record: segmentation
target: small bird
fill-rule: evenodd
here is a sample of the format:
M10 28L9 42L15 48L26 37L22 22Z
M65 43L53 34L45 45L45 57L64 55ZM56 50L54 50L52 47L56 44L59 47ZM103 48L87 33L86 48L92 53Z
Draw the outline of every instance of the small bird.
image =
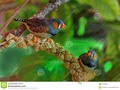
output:
M47 38L48 37L55 36L60 30L65 28L65 25L62 20L58 19L44 18L39 19L41 18L32 18L30 19L14 19L15 21L19 21L23 23L30 32L39 37Z
M98 58L97 53L95 51L91 50L89 50L88 53L83 53L85 54L80 55L78 59L80 64L82 64L86 72L86 76L84 77L86 77L86 81L88 81L88 74L94 70L97 64Z
M81 62L82 62L82 63L85 68L87 72L89 72L93 71L96 66L98 58L97 53L95 51L91 50L89 50L88 53L85 53L79 56L78 60Z

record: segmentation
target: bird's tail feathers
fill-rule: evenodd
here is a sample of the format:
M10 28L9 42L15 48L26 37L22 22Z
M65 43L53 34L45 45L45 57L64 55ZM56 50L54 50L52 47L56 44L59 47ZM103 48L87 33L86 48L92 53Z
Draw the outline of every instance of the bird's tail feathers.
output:
M25 22L29 19L22 19L14 18L15 21Z

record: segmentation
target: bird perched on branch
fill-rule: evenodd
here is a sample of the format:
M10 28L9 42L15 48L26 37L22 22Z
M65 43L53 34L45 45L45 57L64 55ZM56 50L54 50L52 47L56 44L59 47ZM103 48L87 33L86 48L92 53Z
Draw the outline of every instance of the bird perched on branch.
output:
M32 26L32 29L33 29L33 27L35 28L34 26L36 24L36 26L39 26L40 24L35 22L37 22L41 20L46 21L46 18L45 17L49 12L51 12L52 10L56 9L56 8L62 4L70 0L48 0L49 1L48 4L43 7L39 12L30 17L28 20L27 19L25 21L23 20L21 22L23 22L24 21L24 24L20 25L18 28L14 29L7 32L6 33L3 33L3 31L2 31L2 36L5 38L7 35L10 34L10 33L16 36L21 36L22 34L26 30L26 26L30 27L29 26ZM51 34L55 35L56 33L55 32L59 32L60 29L57 30L57 31L53 31L53 29L52 30L49 29L49 31ZM58 19L57 19L57 21L62 23L62 21ZM30 25L26 25L26 26L24 24L26 23L26 24L29 24L30 23ZM57 25L54 24L53 26L55 25L55 27L57 27ZM50 25L47 25L45 24L45 26L50 26ZM63 28L64 24L61 24ZM54 21L54 20L49 20L49 21ZM48 36L52 36L48 34ZM46 36L46 35L42 35L42 36ZM19 21L18 19L17 21ZM27 23L29 21L29 23ZM34 25L31 24L34 24ZM39 20L39 19L41 19ZM27 20L27 22L26 21ZM45 20L44 19L45 19ZM47 20L48 20L48 19ZM56 21L56 20L55 20ZM51 24L51 23L50 23ZM60 26L60 25L59 25ZM38 28L38 27L37 27ZM38 30L38 29L37 29ZM52 32L52 33L51 32ZM40 36L41 36L41 35Z
M39 19L41 18L33 18L31 19L15 19L15 21L19 21L23 23L29 31L37 36L42 37L48 37L55 36L60 30L65 28L65 25L62 20L58 19L54 19L44 18Z
M82 65L84 68L86 72L86 81L88 81L88 74L94 70L97 64L98 57L96 52L92 50L89 50L88 53L85 53L79 56L78 60L81 65L82 63Z
M88 53L85 53L79 56L78 60L82 63L85 68L87 72L89 72L93 71L96 66L98 58L97 53L95 51L91 50L89 50Z

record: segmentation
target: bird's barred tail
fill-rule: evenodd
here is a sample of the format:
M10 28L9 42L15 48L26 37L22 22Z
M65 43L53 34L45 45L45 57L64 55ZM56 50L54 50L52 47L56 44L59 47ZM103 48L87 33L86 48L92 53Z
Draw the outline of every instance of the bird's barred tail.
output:
M14 18L15 21L26 22L28 20L26 19L22 19Z

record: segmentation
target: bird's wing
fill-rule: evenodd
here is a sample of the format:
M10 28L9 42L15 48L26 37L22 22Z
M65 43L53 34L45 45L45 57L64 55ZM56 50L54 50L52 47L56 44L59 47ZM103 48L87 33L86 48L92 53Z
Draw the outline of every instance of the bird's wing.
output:
M88 66L91 67L92 67L90 61L90 57L88 57L87 53L85 53L79 56L79 57L83 64Z
M49 3L39 12L31 17L30 16L30 20L32 18L43 18L51 11L59 6L63 3L70 1L68 0L49 0Z
M86 53L82 54L78 57L81 58L88 57Z
M30 19L26 21L26 22L32 31L38 33L48 33L48 27L47 20L45 19L33 18L34 19Z
M38 27L41 26L48 26L47 21L47 19L45 19L33 18L34 19L30 19L26 21L25 22L30 26Z

